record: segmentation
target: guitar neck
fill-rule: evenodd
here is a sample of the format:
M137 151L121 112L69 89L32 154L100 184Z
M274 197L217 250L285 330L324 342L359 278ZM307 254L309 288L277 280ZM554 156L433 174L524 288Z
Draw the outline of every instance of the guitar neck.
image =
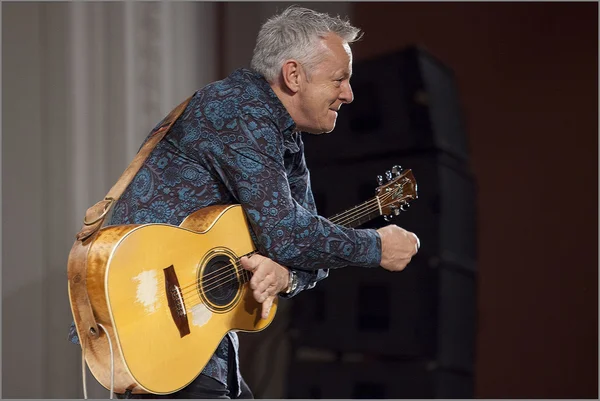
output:
M340 225L350 228L354 228L363 224L381 215L379 202L377 197L375 197L363 203L346 210L331 217L329 220L334 223ZM240 266L238 259L237 264L238 270L242 272L240 277L242 284L247 282L251 279L251 274ZM255 251L245 256L249 256L258 252Z
M355 228L381 215L381 209L377 197L375 197L363 203L346 210L331 217L329 220L334 223L340 225L350 228Z

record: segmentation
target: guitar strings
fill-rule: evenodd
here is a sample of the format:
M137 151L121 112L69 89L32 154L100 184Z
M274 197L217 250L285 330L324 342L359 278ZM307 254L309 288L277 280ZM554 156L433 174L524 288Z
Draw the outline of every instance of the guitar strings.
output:
M351 221L356 219L355 215L366 215L380 208L378 204L376 208L372 203L376 202L376 199L364 203L361 207L349 212L340 214L339 216L335 216L331 219L340 220L337 224L344 225ZM231 270L228 268L232 267L232 264L227 264L203 277L207 285L212 280L222 277L222 270ZM180 288L184 290L194 286L194 290L200 279L192 283ZM392 195L388 193L382 196L384 202ZM215 277L212 277L216 274L219 274ZM368 209L365 211L362 209Z
M184 294L188 292L184 291L191 288L194 292L197 284L202 280L205 280L206 284L210 284L212 279L213 280L221 278L224 270L229 271L233 264L227 264L216 270L208 274L201 279L196 280L194 283L191 283L182 287L181 288ZM362 207L351 212L351 214L357 215L361 213L365 215L379 208L374 208L370 205L363 205ZM344 222L352 221L354 219L350 216L346 216L346 218L342 219L342 223L336 223L343 225ZM367 207L371 207L371 208L368 212L364 213L361 209L369 208ZM343 214L339 216L343 217ZM214 277L216 273L217 277ZM373 201L369 201L372 203Z
M328 219L333 223L345 226L352 221L358 219L371 213L378 210L379 206L376 198L375 198L364 203L358 207L354 210L349 211L333 216ZM363 212L363 208L370 208Z
M210 291L229 282L238 280L238 274L240 271L247 272L244 268L238 268L239 260L238 258L234 264L227 264L192 283L185 286L181 287L181 294L184 298L191 293L196 293L197 285L200 281L205 280L205 287L204 291ZM376 207L372 204L377 202L377 198L374 198L355 209L331 218L337 220L341 217L340 222L335 224L345 225L344 224L350 221L355 220L357 215L366 215L380 208L378 203ZM381 197L384 202L390 197L392 196L392 193L384 193ZM235 267L233 276L230 269L235 263ZM244 279L248 279L247 275L245 275ZM386 204L381 207L389 206ZM213 277L216 273L217 277Z
M378 203L378 198L381 203L381 210L382 208L390 205L382 203L386 201L394 195L394 191L386 192L367 201L358 207L341 213L337 215L332 216L329 220L337 224L344 225L351 221L355 219L356 212L361 210L363 206L367 207L374 203ZM403 189L405 184L410 181L408 179L404 179L400 184L401 189ZM378 209L379 209L379 203L378 207L368 213L363 213L366 215ZM336 222L339 218L340 222Z
M210 274L221 272L216 280L214 276L210 281L206 281L206 288L202 289L205 293L219 287L231 282L239 281L238 276L239 277L238 273L242 272L244 280L249 280L248 271L242 268L238 268L239 262L239 258L232 264L228 264ZM188 291L182 291L181 296L184 302L184 306L191 308L203 303L201 298L197 295L197 284L202 280L196 280L195 284L191 284L185 287ZM194 302L189 298L192 296L197 296L198 301ZM234 266L236 267L233 274L228 268ZM369 213L379 208L379 204L376 209L370 208L372 209L366 213ZM356 210L352 214L357 215ZM390 196L383 196L386 198ZM365 205L362 209L366 207Z
M200 281L205 281L205 286L209 286L215 284L209 288L205 289L205 291L209 291L217 286L221 285L231 280L236 280L236 274L231 275L231 268L234 264L227 264L213 271L192 283L181 287L182 296L188 295L191 292L196 293L197 285ZM363 209L371 206L364 214L365 215L379 208L377 207L373 208L371 205L365 205L360 208ZM350 216L346 216L346 218L340 220L340 223L335 223L342 225L346 222L352 221L354 219ZM361 210L357 209L352 214L360 214ZM235 273L246 269L241 268L237 269L234 269ZM239 258L235 262L237 268L237 263L239 263ZM221 281L224 277L227 281ZM332 222L336 222L333 219Z
M236 273L244 274L244 279L249 280L248 271L240 267L239 268L240 259L235 259L233 264L227 264L216 270L204 276L205 284L204 292L210 291L226 283L237 280L238 274ZM180 293L183 298L191 294L196 293L197 285L204 280L202 279L198 279L193 283L180 287ZM250 256L258 252L254 251L243 256ZM235 266L233 276L229 267ZM211 277L217 272L219 272L218 277ZM205 279L210 276L211 276L210 281ZM220 279L225 278L225 281Z
M190 295L196 293L197 285L201 280L205 280L205 293L233 281L239 281L239 273L243 274L243 280L249 280L248 271L239 267L239 258L232 264L228 264L210 273L201 279L196 280L195 282L182 287L180 287L182 297L185 303L192 307L198 304L191 305L191 302L185 302ZM393 195L390 191L380 196L379 203L377 197L365 202L357 207L334 216L330 220L337 224L344 225L358 218L357 216L367 215L383 207L382 203L386 201ZM229 268L235 265L234 273L232 274ZM252 252L245 256L256 253Z
M197 284L204 279L206 288L203 291L210 291L226 283L237 280L238 274L231 274L231 267L235 264L227 264L192 283L181 287L180 286L182 298L192 293L195 293L197 289ZM357 215L366 215L380 208L378 204L375 208L373 204L378 199L374 199L366 202L360 207L348 212L343 213L338 216L342 218L338 224L342 225L355 219ZM237 268L240 259L235 260L236 269L234 269L235 273L246 270L242 268ZM384 203L392 194L390 193L386 193L382 196ZM362 210L367 208L367 211Z

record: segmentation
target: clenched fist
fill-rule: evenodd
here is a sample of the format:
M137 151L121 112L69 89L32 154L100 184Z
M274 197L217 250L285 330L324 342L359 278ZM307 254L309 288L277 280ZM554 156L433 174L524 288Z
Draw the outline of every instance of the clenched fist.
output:
M252 273L252 277L249 284L253 291L253 295L256 301L262 304L262 311L261 315L263 319L267 318L273 302L280 292L287 289L290 275L289 270L272 260L259 254L255 254L249 258L244 256L240 260L242 267Z
M417 252L420 246L420 242L418 238L415 234L395 225L388 225L377 230L381 238L382 256L380 265L385 269L391 271L399 271L403 270Z

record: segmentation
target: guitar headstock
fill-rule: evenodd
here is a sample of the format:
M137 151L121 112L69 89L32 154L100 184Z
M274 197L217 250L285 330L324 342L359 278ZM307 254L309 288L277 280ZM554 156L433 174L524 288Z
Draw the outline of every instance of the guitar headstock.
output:
M384 176L377 176L379 186L376 190L380 211L386 221L390 221L392 217L399 215L401 211L405 211L410 205L410 201L418 198L417 191L417 184L411 169L404 170L399 166L394 166L391 171L386 171L385 176L387 183L384 184Z

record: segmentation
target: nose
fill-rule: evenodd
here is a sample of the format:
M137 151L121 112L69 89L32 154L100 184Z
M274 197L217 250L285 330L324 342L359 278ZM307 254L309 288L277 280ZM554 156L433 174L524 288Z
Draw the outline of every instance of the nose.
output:
M352 102L354 98L352 89L349 80L347 80L342 83L342 90L339 97L342 102L348 104Z

